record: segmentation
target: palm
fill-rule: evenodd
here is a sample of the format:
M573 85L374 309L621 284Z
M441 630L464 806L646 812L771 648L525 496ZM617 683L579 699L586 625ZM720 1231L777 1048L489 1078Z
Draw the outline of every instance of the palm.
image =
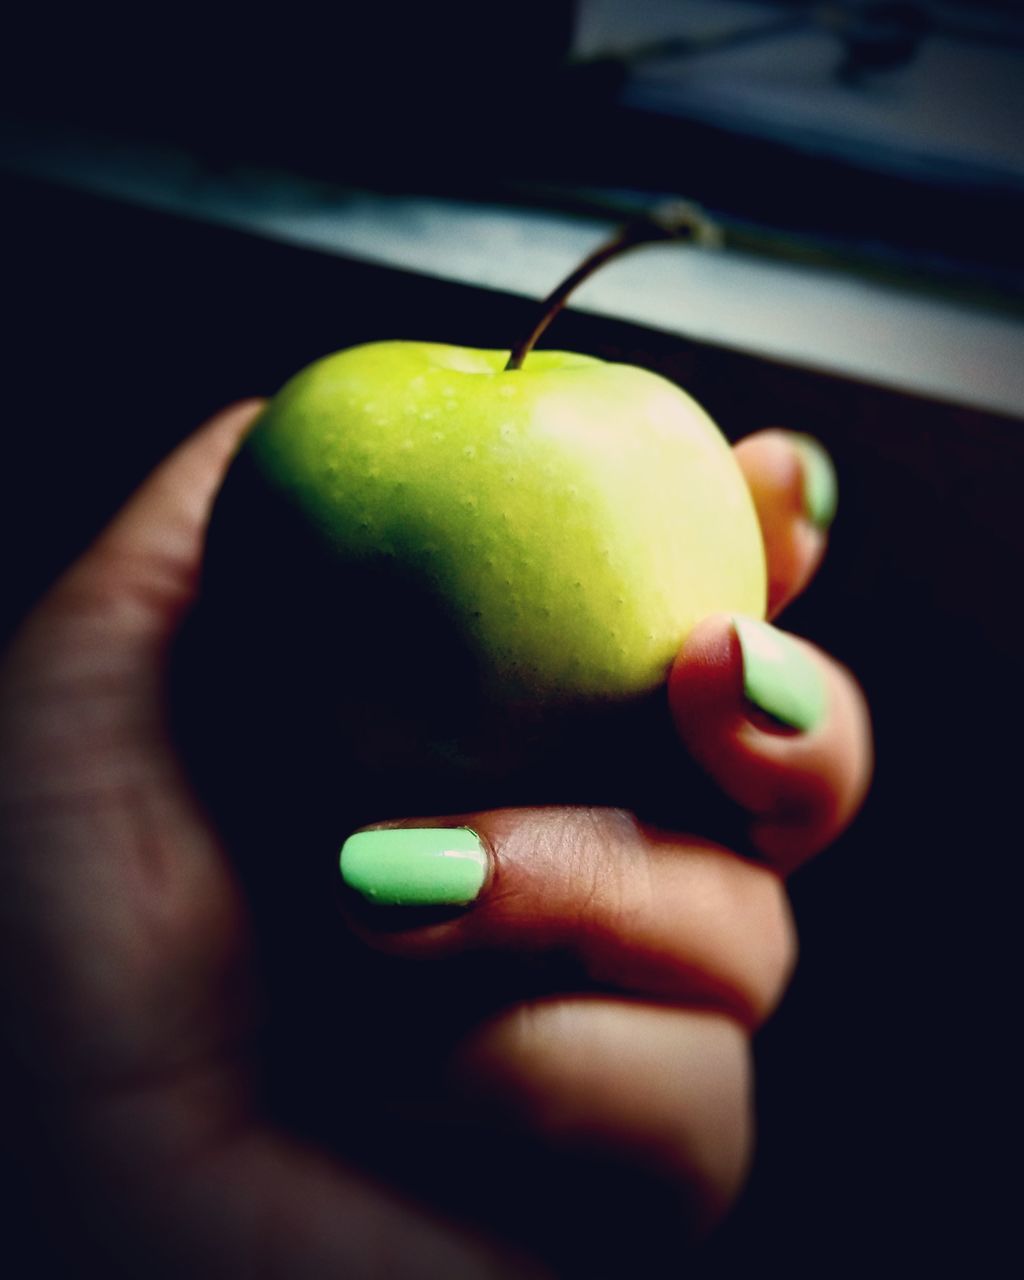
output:
M4 965L19 1053L39 1117L70 1096L75 1115L57 1143L36 1153L42 1164L58 1163L71 1200L85 1200L94 1237L106 1239L118 1263L154 1274L145 1233L159 1229L167 1274L235 1274L259 1256L267 1274L320 1275L370 1264L381 1239L401 1238L428 1275L476 1274L488 1251L459 1243L417 1213L370 1189L258 1119L254 1049L261 995L254 976L250 919L224 851L185 778L167 732L162 679L168 642L192 596L205 509L227 453L252 412L242 409L180 456L174 488L152 482L87 560L76 566L22 631L6 665L3 685ZM82 1238L68 1242L80 1263Z

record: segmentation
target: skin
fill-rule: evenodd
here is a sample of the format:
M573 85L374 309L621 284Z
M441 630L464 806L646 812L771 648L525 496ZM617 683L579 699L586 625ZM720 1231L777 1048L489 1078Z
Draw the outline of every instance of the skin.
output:
M64 1248L78 1274L216 1277L225 1275L471 1277L585 1271L601 1259L677 1256L725 1211L741 1184L751 1146L749 1035L777 1005L795 960L795 940L782 877L829 842L853 816L870 776L870 736L863 698L849 674L808 645L830 684L830 714L811 734L782 733L744 707L737 649L726 617L705 620L676 659L668 692L682 737L716 784L747 809L757 862L700 837L645 828L622 810L552 808L422 817L418 822L473 825L488 843L492 879L474 907L443 920L382 923L338 910L331 927L349 948L364 1000L346 1006L339 974L322 974L313 1009L339 1019L351 1051L321 1084L311 1057L302 1081L321 1132L295 1133L261 1083L274 1052L273 981L246 893L169 737L163 698L170 644L194 598L205 521L226 462L259 407L251 402L223 412L169 458L24 622L0 674L0 992L5 1008L6 1114L29 1204L60 1231L39 1232L39 1250ZM391 1116L381 1028L415 1026L416 1009L400 1005L402 988L444 973L449 986L427 987L439 1011L488 957L507 967L506 1001L450 1020L427 1043L401 1036L402 1068L432 1069L463 1087L424 1116ZM737 452L764 528L776 604L797 594L820 563L825 537L804 530L777 433L748 439ZM582 1218L556 1177L554 1198L531 1197L531 1178L509 1181L504 1137L512 1131L521 1160L589 1179ZM445 1164L450 1186L408 1168L422 1152L430 1169L479 1132L470 1167ZM366 1066L357 1083L343 1074L346 1061ZM560 975L538 994L537 976Z

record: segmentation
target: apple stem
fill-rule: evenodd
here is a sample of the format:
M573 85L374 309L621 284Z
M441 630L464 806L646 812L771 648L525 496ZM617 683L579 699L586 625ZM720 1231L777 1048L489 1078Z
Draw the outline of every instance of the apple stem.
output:
M596 249L564 280L556 287L540 305L538 318L529 333L516 344L505 367L506 372L521 369L527 356L578 286L609 261L640 245L671 240L683 240L707 246L716 246L722 242L720 232L703 211L688 202L679 201L665 204L626 224L610 239Z

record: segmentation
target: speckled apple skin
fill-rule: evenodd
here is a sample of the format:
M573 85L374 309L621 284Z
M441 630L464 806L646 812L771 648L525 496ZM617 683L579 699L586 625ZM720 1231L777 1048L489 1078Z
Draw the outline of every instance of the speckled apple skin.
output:
M533 352L519 371L504 371L508 353L395 340L359 346L321 359L295 376L269 404L242 450L275 491L309 520L343 563L400 565L445 604L478 661L488 698L522 706L625 698L657 688L683 640L698 620L720 610L763 617L766 597L765 555L752 500L728 444L707 414L679 388L649 371L558 351ZM350 625L359 626L358 601Z

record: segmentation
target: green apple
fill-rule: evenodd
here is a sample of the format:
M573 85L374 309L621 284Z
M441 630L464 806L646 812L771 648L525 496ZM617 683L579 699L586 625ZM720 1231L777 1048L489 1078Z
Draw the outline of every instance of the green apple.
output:
M752 499L727 442L707 414L680 388L644 369L556 351L530 352L520 369L505 368L509 353L390 340L363 345L323 358L296 375L270 402L243 446L214 515L209 560L239 636L231 662L241 659L274 618L275 636L247 683L264 688L275 677L330 722L353 756L383 769L487 771L496 774L536 762L576 724L590 743L606 712L633 705L661 689L674 656L696 622L715 611L763 615L766 592L764 550Z
M556 351L535 351L534 343L577 284L620 252L662 238L702 238L702 219L687 205L630 224L592 254L544 301L538 322L510 353L422 342L375 341L325 357L297 374L269 403L239 453L215 506L207 546L201 611L208 625L201 699L218 703L250 758L242 773L274 789L286 771L305 797L333 789L344 776L350 793L383 785L388 810L459 803L446 784L472 778L490 780L495 803L553 796L629 803L628 776L676 789L679 765L664 690L668 668L695 623L715 611L762 615L767 594L764 550L751 496L726 440L702 408L678 387L644 369Z
M487 695L498 701L536 704L637 694L660 684L679 645L696 622L716 610L761 614L765 600L764 554L752 501L729 447L711 420L689 396L647 370L551 350L532 353L522 370L504 371L507 353L412 342L379 342L331 355L298 374L270 404L245 446L282 500L300 509L341 559L399 561L452 609L473 651L481 657Z

